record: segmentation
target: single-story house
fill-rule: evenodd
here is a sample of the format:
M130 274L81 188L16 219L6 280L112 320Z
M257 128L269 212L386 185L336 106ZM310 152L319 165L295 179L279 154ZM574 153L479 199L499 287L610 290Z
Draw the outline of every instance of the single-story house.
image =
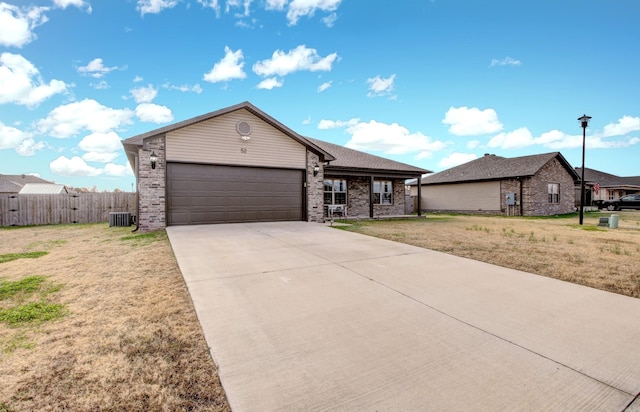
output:
M279 221L298 220L322 223L336 205L344 215L367 218L405 214L405 180L419 177L428 171L420 168L302 136L248 102L245 102L125 139L123 145L137 180L138 208L137 228L144 231L162 228L166 226L236 222Z
M545 154L508 158L489 154L464 164L421 178L421 196L418 192L417 182L410 182L412 196L421 197L422 210L430 211L499 214L529 216L540 216L569 213L575 210L575 182L580 178L559 151Z
M621 177L593 169L584 168L585 194L585 205L591 205L595 202L606 200L612 200L629 194L640 193L640 176L628 177ZM579 203L580 189L579 181L576 190L576 198ZM576 173L582 177L582 168L576 168Z
M44 184L52 184L54 183L36 176L23 174L19 175L10 175L0 174L0 194L17 195L23 188L27 184L33 183Z

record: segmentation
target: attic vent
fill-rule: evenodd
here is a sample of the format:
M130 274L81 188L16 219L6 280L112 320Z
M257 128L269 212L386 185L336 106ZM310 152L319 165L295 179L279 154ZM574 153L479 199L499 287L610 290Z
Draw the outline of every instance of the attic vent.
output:
M248 122L244 121L241 121L236 124L236 129L240 136L248 136L250 135L252 131L252 127L251 126Z

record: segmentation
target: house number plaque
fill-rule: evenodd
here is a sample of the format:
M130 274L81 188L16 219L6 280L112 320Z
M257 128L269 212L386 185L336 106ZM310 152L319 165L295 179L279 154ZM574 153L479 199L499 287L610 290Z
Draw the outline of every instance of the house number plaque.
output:
M241 148L240 151L241 149L241 153L246 154L247 152L247 148Z

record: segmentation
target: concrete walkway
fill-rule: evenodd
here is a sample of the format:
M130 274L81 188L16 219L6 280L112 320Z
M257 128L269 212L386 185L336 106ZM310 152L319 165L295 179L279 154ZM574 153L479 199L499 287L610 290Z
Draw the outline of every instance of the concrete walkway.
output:
M270 223L169 227L167 231L233 411L350 411L475 410L640 411L640 337L640 300L398 243L350 233L310 222Z

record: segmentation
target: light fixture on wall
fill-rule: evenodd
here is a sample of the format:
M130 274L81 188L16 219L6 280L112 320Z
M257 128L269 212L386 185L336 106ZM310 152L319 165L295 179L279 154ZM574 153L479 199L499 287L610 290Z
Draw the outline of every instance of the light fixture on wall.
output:
M316 162L313 168L313 176L315 177L319 173L320 169L319 165Z
M154 169L156 168L156 165L158 158L154 151L153 150L150 156L151 168Z

